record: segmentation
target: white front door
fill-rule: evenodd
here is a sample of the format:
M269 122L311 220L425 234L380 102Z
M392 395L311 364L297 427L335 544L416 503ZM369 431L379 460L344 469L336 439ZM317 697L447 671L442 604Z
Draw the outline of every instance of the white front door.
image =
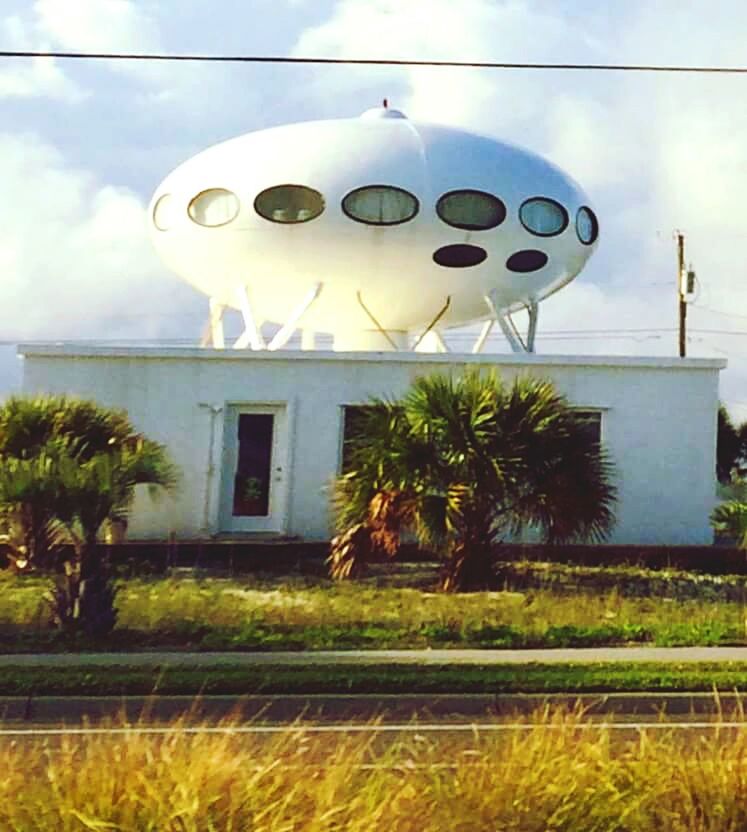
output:
M221 498L220 527L222 532L284 532L286 492L285 471L287 452L286 411L283 406L269 405L234 405L226 408Z

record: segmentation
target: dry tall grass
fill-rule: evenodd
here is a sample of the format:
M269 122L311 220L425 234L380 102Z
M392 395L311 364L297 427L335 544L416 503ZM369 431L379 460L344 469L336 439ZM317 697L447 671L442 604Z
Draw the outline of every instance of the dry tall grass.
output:
M710 732L696 738L666 730L648 731L632 737L588 725L580 712L545 712L537 716L542 726L519 733L478 732L458 735L312 734L297 725L278 735L187 734L178 723L174 734L156 736L135 732L114 736L98 735L37 741L0 739L0 830L6 832L71 832L117 830L132 832L407 832L479 832L486 830L609 832L720 832L747 829L747 730Z

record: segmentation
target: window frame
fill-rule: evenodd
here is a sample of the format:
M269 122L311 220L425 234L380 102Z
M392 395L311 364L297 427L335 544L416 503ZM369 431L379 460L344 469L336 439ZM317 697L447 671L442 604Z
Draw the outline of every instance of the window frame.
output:
M256 195L253 201L253 209L256 215L262 219L278 225L298 225L314 221L320 217L326 210L327 204L323 193L312 187L295 183L283 183L265 188ZM283 188L294 188L311 192L317 196L321 202L321 210L317 213L309 217L303 219L281 220L268 216L260 211L257 206L261 197L270 192Z
M175 216L174 211L174 196L170 191L162 194L155 202L152 209L151 219L154 227L161 233L169 231L173 226L173 221ZM159 224L157 220L159 208L163 204L170 204L170 221L165 227Z
M473 231L488 231L498 227L504 223L508 215L506 204L497 196L489 192L477 189L470 188L450 190L441 195L436 202L435 211L440 220L450 227L462 230ZM460 224L452 222L446 219L441 212L441 207L443 202L451 197L460 195L467 195L487 197L499 205L502 210L503 214L500 220L492 225L486 226L478 226L466 224Z
M375 183L358 187L351 190L343 196L340 203L343 214L355 222L372 227L390 227L407 223L416 218L420 212L421 202L416 195L405 189L400 187L381 183ZM387 222L372 222L363 218L357 217L348 210L345 203L351 196L364 191L373 189L386 189L404 194L411 198L414 202L414 212L406 218L399 220Z
M534 236L542 238L548 238L558 236L566 231L570 223L569 212L563 204L553 198L537 195L524 200L519 207L519 219L522 226L526 231ZM531 202L544 202L555 206L560 209L563 217L563 223L560 229L549 233L536 231L529 227L524 220L522 215L525 207Z
M346 437L346 429L348 425L347 418L349 411L356 411L366 407L366 403L344 403L338 406L340 414L339 421L338 447L337 462L337 472L338 476L344 475L349 469L346 465L346 457L345 450L346 444L349 440Z
M596 441L600 447L604 445L605 441L605 416L607 408L588 406L573 406L572 410L574 414L581 417L595 420L598 427L598 434Z
M187 208L187 213L190 220L196 225L202 228L218 228L226 226L235 221L241 212L242 204L240 198L235 192L228 188L220 187L213 187L200 190L189 202ZM230 219L223 222L210 224L201 222L195 218L192 212L193 205L203 196L212 192L220 192L231 195L236 201L236 211Z
M576 234L578 239L582 245L587 246L594 245L599 237L599 222L595 212L588 206L583 205L578 209L575 222ZM582 212L586 212L591 219L593 231L591 239L588 241L584 240L579 231L579 220Z

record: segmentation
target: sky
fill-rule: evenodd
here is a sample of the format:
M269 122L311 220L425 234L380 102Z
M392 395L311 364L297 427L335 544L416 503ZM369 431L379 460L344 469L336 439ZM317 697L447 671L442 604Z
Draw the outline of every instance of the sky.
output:
M600 247L576 281L541 305L538 353L673 355L677 354L676 229L685 232L687 257L697 272L699 291L688 311L688 355L728 359L720 394L737 420L747 420L747 209L747 76L411 68L347 68L300 65L123 63L0 59L0 340L101 339L198 339L206 317L207 299L174 277L158 260L147 239L144 208L165 174L203 148L235 135L293 121L355 116L386 97L412 119L452 124L522 145L556 162L583 186L600 216ZM608 3L583 0L214 0L0 0L0 49L206 53L495 61L747 65L747 9L741 0L667 0ZM0 347L0 394L18 384L20 370L13 346Z

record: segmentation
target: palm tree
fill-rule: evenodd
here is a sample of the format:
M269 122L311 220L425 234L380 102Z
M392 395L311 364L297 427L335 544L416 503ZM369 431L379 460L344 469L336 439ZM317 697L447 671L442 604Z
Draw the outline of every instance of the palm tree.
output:
M717 432L717 475L719 483L728 485L734 479L738 479L746 473L747 455L747 422L738 426L734 424L725 406L721 403L718 409Z
M714 510L711 516L711 522L715 531L734 540L739 548L747 549L747 502L733 500L721 504Z
M39 467L42 459L47 466L63 447L67 455L79 461L85 461L98 454L110 452L125 443L134 441L139 437L125 413L100 406L95 402L59 396L12 396L0 406L0 468L5 469L6 501L0 489L0 506L8 534L12 531L11 540L31 564L44 566L53 545L51 502L46 480Z
M732 498L723 502L714 509L711 515L711 524L716 533L734 541L739 548L747 550L747 480L735 478L730 482L729 492Z
M125 414L103 408L92 402L75 401L62 397L26 399L15 397L0 407L0 505L11 551L31 562L59 559L57 578L51 596L54 622L62 629L102 634L114 627L114 595L107 564L99 555L97 541L104 525L125 517L132 504L136 485L145 484L156 490L174 488L176 473L163 447L137 433Z
M334 498L337 526L344 531L334 539L329 563L333 577L342 577L360 572L360 561L380 551L392 556L397 552L401 531L412 531L421 545L439 552L447 560L441 587L446 590L480 587L490 580L493 545L498 538L515 535L529 525L540 530L548 542L604 539L614 522L615 487L611 484L612 465L587 424L548 381L520 377L509 387L495 375L472 371L459 378L443 375L419 378L401 400L374 399L362 412L360 430L349 446L350 469L337 480Z
M161 445L141 437L134 437L109 451L98 453L82 461L62 452L57 459L54 479L58 490L55 505L56 518L64 539L70 543L61 576L52 594L53 620L59 628L69 630L83 630L90 635L108 633L115 624L114 594L107 563L100 555L98 540L102 527L107 523L124 516L131 507L135 486L145 484L155 497L161 489L171 490L175 483L174 471Z

